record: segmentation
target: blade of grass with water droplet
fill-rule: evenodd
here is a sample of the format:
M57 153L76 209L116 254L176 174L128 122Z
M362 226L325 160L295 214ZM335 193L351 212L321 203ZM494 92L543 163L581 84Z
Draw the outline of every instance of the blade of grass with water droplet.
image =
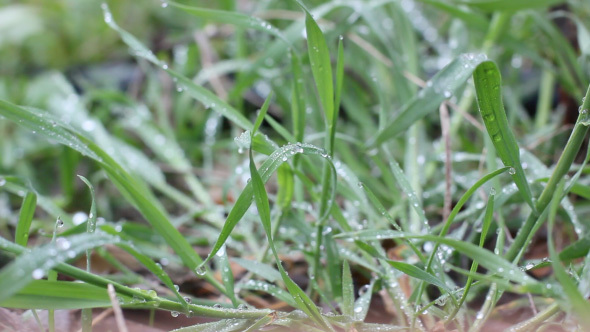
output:
M431 112L437 110L438 106L449 96L457 93L459 89L467 80L472 74L477 65L486 59L485 55L481 54L463 54L455 59L435 75L422 90L407 103L402 108L396 116L368 142L367 146L374 147L404 132L413 124L424 117Z
M580 293L576 284L568 274L560 261L555 248L553 236L553 231L555 223L555 218L560 205L565 184L563 179L558 185L551 200L547 226L547 232L549 255L551 259L551 264L557 280L558 280L562 287L566 302L565 307L566 311L570 305L579 320L580 320L581 326L590 326L590 316L587 314L590 313L590 304L584 295Z
M235 287L234 280L233 271L230 265L227 252L224 247L224 249L219 251L216 256L216 266L218 266L220 271L222 283L227 291L229 298L234 306L235 308L238 304L238 301L235 295Z
M439 287L444 290L448 293L452 293L452 290L440 279L435 278L434 276L419 268L411 264L399 261L386 260L388 264L397 270L409 276L426 282L435 286Z
M15 233L15 243L26 247L28 240L30 227L32 222L36 207L37 201L37 194L31 191L28 191L23 200Z
M334 123L335 119L334 98L334 87L331 63L328 47L323 33L309 12L305 10L306 16L305 23L307 36L308 54L317 92L319 96L326 120L327 128L327 133L332 137L332 132L335 128ZM329 145L333 144L328 139Z
M316 306L297 284L294 283L283 268L278 253L274 244L272 230L270 207L266 190L264 186L264 182L254 163L253 152L251 148L249 151L249 168L250 170L252 191L260 219L266 234L269 246L275 258L278 269L284 283L296 304L298 309L303 311L317 324L321 327L328 328ZM268 108L268 103L265 103L267 109L261 109L252 131L251 136L255 135L258 128L261 123Z
M375 282L375 279L372 279L370 283L369 283L364 291L358 298L355 302L353 312L354 310L353 317L353 321L364 321L368 312L370 305L371 299L373 294L373 290Z
M532 209L536 211L531 191L521 164L518 144L514 135L509 126L502 100L501 90L502 86L501 76L498 68L494 62L490 61L485 61L478 65L473 74L474 81L479 109L488 133L493 143L497 153L505 166L512 167L511 175L523 198Z
M342 295L341 310L343 315L347 316L352 317L354 313L353 309L354 307L354 285L351 272L350 267L347 260L343 260L343 264L342 289Z

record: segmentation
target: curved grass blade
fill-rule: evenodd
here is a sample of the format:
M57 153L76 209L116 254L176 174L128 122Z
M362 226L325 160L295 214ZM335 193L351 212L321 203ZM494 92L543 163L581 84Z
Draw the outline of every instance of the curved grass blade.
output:
M30 227L32 222L36 207L37 201L37 194L31 191L28 191L23 200L15 233L15 243L26 247L28 240Z
M81 234L67 238L59 238L64 240L52 242L35 248L28 252L22 254L0 271L0 301L7 299L29 283L35 279L40 279L44 277L48 271L60 263L64 262L89 249L96 247L120 242L120 238L114 237L104 233L95 233L93 234Z
M231 259L233 261L241 266L247 270L271 282L277 281L281 279L280 273L275 269L271 266L257 261L248 260L241 258L236 257Z
M288 45L290 46L290 44L277 28L273 27L270 23L257 17L231 11L217 10L205 8L189 6L174 2L168 2L169 5L180 9L192 15L208 20L212 20L217 22L229 24L248 29L253 29L264 32L269 33L282 40Z
M554 229L556 215L560 205L565 184L563 179L558 185L549 207L550 208L549 213L547 227L548 247L553 269L556 277L562 287L565 297L567 300L567 307L571 307L579 320L580 320L581 326L590 326L590 317L588 314L590 311L590 304L584 295L580 293L575 283L568 274L562 265L555 249L552 230Z
M6 300L0 302L0 307L27 309L46 309L50 310L77 309L105 307L110 307L111 305L108 295L105 289L89 284L75 282L34 280ZM122 297L124 302L131 302L132 298L124 295L118 295Z
M272 229L270 207L266 190L264 186L264 182L254 163L253 152L250 148L249 153L249 164L251 179L252 191L258 212L269 243L269 246L275 258L281 277L298 308L306 313L319 327L330 329L322 317L320 312L312 301L298 285L294 283L284 270L274 243ZM259 115L253 130L251 134L252 138L263 119L268 107L268 100L271 98L267 98L266 109L262 109Z
M485 61L478 65L473 74L474 81L479 109L488 133L498 154L505 166L512 167L510 173L523 198L532 209L536 211L535 205L533 202L532 194L520 161L519 147L513 133L509 126L502 100L501 91L502 82L499 70L495 63L491 61Z
M434 76L422 90L407 103L405 104L397 115L367 143L368 146L374 147L404 132L413 124L431 112L437 109L444 100L452 95L457 93L459 89L467 80L471 76L477 65L486 60L486 56L482 54L462 54L450 63Z
M262 281L250 279L247 282L240 285L241 289L245 289L259 291L264 292L279 300L279 301L283 301L292 307L296 308L298 304L294 300L292 296L287 292L280 288L272 284ZM278 280L282 280L282 277L279 271L273 269L278 276Z

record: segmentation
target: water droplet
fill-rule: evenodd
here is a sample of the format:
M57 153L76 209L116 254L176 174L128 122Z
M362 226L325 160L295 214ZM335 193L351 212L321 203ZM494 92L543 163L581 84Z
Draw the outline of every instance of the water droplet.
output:
M369 289L371 287L367 284L366 284L361 287L360 287L358 292L359 296L360 296L364 295Z
M207 270L205 265L201 264L195 269L195 273L200 276L204 276L206 274Z
M213 305L213 308L220 309L222 308L222 305L217 303Z
M171 316L173 317L177 317L179 316L179 312L175 311L171 311Z
M236 309L241 310L246 310L248 309L248 305L247 304L243 304L243 303L237 306L239 307Z
M363 310L364 309L360 306L358 306L354 308L354 312L357 313L361 313Z
M163 8L167 8L168 7L168 3L164 1L161 3L161 7Z
M283 162L286 162L288 159L285 155L282 159Z
M174 283L174 287L177 292L179 291L179 286L175 284Z
M516 171L514 167L510 167L510 170L509 168L508 172L510 175L515 175L516 173Z
M493 136L493 140L496 142L498 142L502 141L502 135L498 134L497 134Z
M493 196L494 194L495 196L496 192L495 188L492 187L490 190L489 194Z
M60 217L58 217L56 221L56 226L59 227L63 227L64 225L63 219L62 221Z
M44 272L43 270L38 268L38 269L33 270L32 275L33 278L38 280L39 279L43 278L44 274Z
M443 92L445 98L449 98L453 95L452 94L450 91L446 90L445 89L444 94Z
M71 247L71 243L70 242L67 238L61 237L60 237L56 239L56 245L58 249L63 250L67 250Z
M184 297L185 302L189 303L189 305L192 301L190 297Z

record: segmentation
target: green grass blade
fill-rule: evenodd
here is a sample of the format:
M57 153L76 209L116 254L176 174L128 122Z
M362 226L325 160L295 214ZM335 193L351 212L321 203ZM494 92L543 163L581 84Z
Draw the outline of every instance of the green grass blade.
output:
M460 87L466 82L473 72L478 64L486 60L485 54L464 54L455 59L434 76L420 92L406 104L402 108L398 115L394 118L369 141L367 145L374 147L404 132L413 124L438 108L438 107L445 99L458 92Z
M224 246L216 255L216 264L219 268L221 276L222 282L227 292L227 295L231 301L234 306L238 306L238 301L235 295L235 288L233 271L232 271L228 257L227 251Z
M28 191L23 200L20 212L18 221L15 232L15 243L26 247L28 240L30 227L32 222L36 207L37 203L37 195L33 191Z
M479 109L488 133L498 154L505 166L512 167L510 173L523 198L532 209L536 210L535 206L533 202L532 194L520 161L520 154L518 145L513 133L509 126L502 100L501 90L502 86L501 76L498 68L494 62L490 61L485 61L478 65L473 74L477 98Z
M291 52L291 68L293 75L292 96L291 105L292 111L291 118L293 125L293 135L296 142L303 142L305 127L306 112L305 83L300 61L299 57L293 52Z
M102 288L89 284L74 282L57 281L33 280L18 292L0 303L0 307L27 309L53 309L57 310L106 307L110 307L111 303L106 290ZM120 295L126 303L131 301L131 297Z
M281 279L280 273L276 269L269 265L260 262L235 257L237 258L232 258L232 262L233 261L241 266L247 270L271 282L275 282Z
M343 260L342 291L342 295L341 310L343 315L347 316L352 317L354 313L353 311L354 305L354 284L352 278L350 267L347 260Z
M386 260L388 264L397 270L409 276L426 282L441 288L448 293L452 293L452 290L440 279L435 278L434 276L419 268L411 264L399 261Z
M7 299L33 280L43 278L47 272L59 264L89 249L96 247L120 242L120 239L104 233L96 233L92 234L81 234L50 243L37 247L28 252L22 254L0 271L0 301Z
M583 257L587 255L590 250L590 237L585 237L569 245L562 250L559 255L559 259L562 261L568 261L574 259Z
M333 124L335 120L334 101L334 87L331 62L328 47L324 36L321 30L309 12L306 11L306 18L305 23L306 27L308 50L308 54L315 83L317 90L325 116L329 133L333 128Z
M283 40L289 45L289 43L279 30L266 21L254 16L242 14L238 12L219 10L190 6L174 2L168 2L169 5L180 9L192 15L208 20L234 25L241 28L249 29L253 29L271 34Z
M563 180L562 180L557 187L550 205L547 227L548 247L553 269L556 277L562 287L564 295L567 300L567 306L572 308L580 322L581 326L590 326L590 316L587 314L590 313L590 305L585 296L581 294L575 283L568 274L562 265L555 249L553 235L553 231L555 224L555 218L560 205L565 184Z
M374 284L376 279L372 279L370 283L363 288L359 289L359 294L360 294L358 298L355 302L353 312L354 310L353 321L364 321L368 312L370 305L371 300L373 293Z

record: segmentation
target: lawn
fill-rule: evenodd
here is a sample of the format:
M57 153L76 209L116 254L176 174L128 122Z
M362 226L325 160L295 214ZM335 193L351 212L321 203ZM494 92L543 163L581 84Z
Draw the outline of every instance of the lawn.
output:
M590 331L590 146L586 137L590 121L590 3L586 0L431 0L264 1L238 0L165 2L159 1L0 1L0 330L5 331L367 331Z

